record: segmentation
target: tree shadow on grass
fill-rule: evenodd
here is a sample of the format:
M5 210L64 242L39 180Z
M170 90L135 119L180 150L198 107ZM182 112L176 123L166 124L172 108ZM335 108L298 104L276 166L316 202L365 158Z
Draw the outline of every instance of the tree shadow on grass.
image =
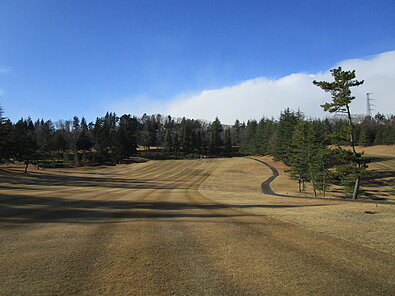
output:
M0 188L20 189L24 185L49 186L59 186L82 187L102 187L113 188L136 189L156 189L167 188L155 181L151 180L145 180L129 178L109 177L80 176L70 175L57 175L35 172L31 172L28 174L24 174L23 172L3 173L0 172Z
M254 216L260 216L238 211L219 211L229 209L258 208L289 208L319 206L323 206L322 204L312 205L244 205L222 204L206 204L186 202L153 201L91 200L59 198L60 197L40 197L25 195L12 195L0 194L0 223L4 222L19 223L49 223L53 222L72 223L102 223L109 219L112 222L122 222L126 219L191 218L220 218Z
M383 170L373 170L368 172L370 173L365 177L364 176L363 180L368 186L373 187L391 186L393 181L395 180L395 171Z
M369 175L363 178L363 185L364 183L363 192L364 196L370 199L379 201L383 200L387 200L391 197L395 197L395 171L373 170L369 172Z
M394 157L386 156L368 156L368 157L370 161L370 163L372 163L388 161L394 160Z

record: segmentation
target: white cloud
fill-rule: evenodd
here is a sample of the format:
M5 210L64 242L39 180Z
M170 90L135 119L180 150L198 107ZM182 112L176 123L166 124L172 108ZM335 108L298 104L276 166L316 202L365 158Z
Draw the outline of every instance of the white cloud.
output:
M4 95L5 94L5 90L0 88L0 96Z
M301 109L307 116L320 117L325 115L320 105L330 100L330 96L312 84L312 80L332 80L329 71L312 74L301 73L293 74L274 80L263 77L248 80L236 85L225 87L220 89L206 90L192 96L178 96L172 100L165 106L153 106L156 112L162 110L164 114L180 117L185 116L191 118L213 120L217 115L223 123L232 123L237 119L243 120L254 119L259 119L263 116L268 117L277 117L281 111L288 107L294 110ZM344 70L356 70L357 80L365 80L364 84L352 89L355 99L351 105L352 112L357 114L366 113L366 92L373 92L372 98L375 99L375 110L384 114L395 113L395 97L393 86L395 79L395 50L363 59L354 59L342 61L337 66L342 66Z

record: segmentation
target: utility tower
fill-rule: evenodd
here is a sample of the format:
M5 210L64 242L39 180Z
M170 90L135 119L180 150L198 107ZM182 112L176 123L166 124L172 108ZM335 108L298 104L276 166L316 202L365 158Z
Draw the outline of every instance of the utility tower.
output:
M366 116L369 117L373 116L372 115L372 111L375 110L371 107L373 106L374 108L374 104L372 104L373 99L369 96L374 93L366 93L366 98L367 108L367 112Z

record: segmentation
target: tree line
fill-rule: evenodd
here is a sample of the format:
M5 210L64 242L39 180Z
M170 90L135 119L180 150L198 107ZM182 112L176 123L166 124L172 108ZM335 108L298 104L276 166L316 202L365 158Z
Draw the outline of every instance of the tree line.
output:
M281 161L290 166L290 175L298 180L299 190L303 192L305 182L312 182L314 193L324 195L328 184L336 182L343 185L351 192L353 182L365 174L367 160L356 152L354 146L359 145L395 144L395 115L377 114L373 117L352 117L349 111L346 116L321 119L306 118L301 111L284 110L277 119L264 117L258 121L253 119L246 122L237 121L232 125L223 125L217 117L213 122L167 116L145 114L141 117L126 115L118 116L114 113L108 112L94 122L87 123L85 119L76 116L71 120L62 120L55 122L41 119L33 122L31 118L21 119L14 123L4 117L4 112L0 106L0 162L23 161L27 168L30 163L43 167L50 167L113 164L130 161L134 156L143 156L149 158L189 158L221 156L254 155L272 155L275 160ZM330 87L337 87L336 75L349 83L344 85L348 91L356 73L339 69L332 70L335 82L313 82L333 95L339 94L350 98L344 103L335 101L322 106L330 112L346 111L353 97L343 90L332 91ZM352 144L352 152L340 148L332 149L328 147ZM342 110L336 109L336 105L343 104Z
M41 119L34 122L29 118L14 123L0 115L0 156L2 162L17 160L25 163L26 167L31 163L44 167L113 164L122 162L133 156L143 156L149 158L194 158L206 156L271 155L278 161L282 161L291 167L290 175L299 180L301 192L304 187L304 182L312 182L314 190L324 193L330 177L329 171L335 163L336 157L330 153L329 146L349 145L347 120L340 118L313 119L307 118L299 111L285 109L280 115L278 119L266 118L244 122L237 121L232 125L223 125L218 118L212 122L183 118L175 118L156 115L138 117L127 115L119 117L113 113L109 113L93 122L87 123L85 119L76 117L71 120L53 122ZM364 146L384 144L385 145L395 145L395 115L387 116L379 114L373 117L366 117L355 124L355 144Z

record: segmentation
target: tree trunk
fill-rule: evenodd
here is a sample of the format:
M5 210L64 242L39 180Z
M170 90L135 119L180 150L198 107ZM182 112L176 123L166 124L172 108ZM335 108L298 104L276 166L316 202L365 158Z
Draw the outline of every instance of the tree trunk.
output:
M352 120L352 119L348 104L347 106L346 104L349 123L351 128L350 135L351 144L353 153L356 158L358 157L358 155L355 148L354 129L354 126ZM358 176L355 182L355 184L352 199L357 199L358 197L359 190L360 184L360 176ZM361 166L359 162L357 160L357 165L359 169Z
M29 162L29 160L26 160L25 163L25 168L24 173L27 173Z
M86 166L85 165L86 152L84 148L83 150L81 160L81 161L82 166Z
M356 177L358 178L356 179L353 193L352 199L357 199L358 197L359 189L360 181L360 177Z
M357 153L355 149L354 129L354 125L352 121L352 118L350 110L348 104L346 104L347 113L348 117L349 124L351 128L350 133L350 142L352 149L353 152L356 157L357 155Z
M73 152L74 154L74 165L77 167L79 167L80 163L79 165L78 152L77 150Z
M312 179L313 190L314 192L314 196L317 197L316 186L315 187L315 183Z

